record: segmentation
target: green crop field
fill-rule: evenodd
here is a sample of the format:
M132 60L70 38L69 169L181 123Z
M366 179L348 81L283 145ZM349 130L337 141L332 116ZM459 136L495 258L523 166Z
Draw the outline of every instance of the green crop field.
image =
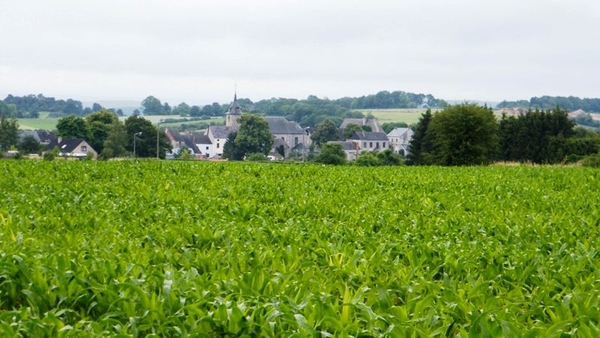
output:
M600 171L581 167L468 167L464 168L408 167L373 168L278 164L145 161L98 162L90 161L0 161L0 337L106 337L239 337L350 337L600 337L600 227Z

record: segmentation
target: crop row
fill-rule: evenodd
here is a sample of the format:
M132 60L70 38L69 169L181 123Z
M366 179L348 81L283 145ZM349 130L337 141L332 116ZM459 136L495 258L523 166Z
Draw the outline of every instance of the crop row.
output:
M434 336L599 336L599 210L600 172L586 168L516 167L441 168L437 167L369 168L237 163L141 162L38 162L0 161L0 335L7 336L239 336L360 336L421 337Z

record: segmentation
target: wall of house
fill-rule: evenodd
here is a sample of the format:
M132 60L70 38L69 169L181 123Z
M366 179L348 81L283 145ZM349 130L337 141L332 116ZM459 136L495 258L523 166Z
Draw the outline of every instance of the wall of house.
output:
M216 154L214 150L214 148L212 144L196 144L196 145L201 152L202 154L207 156L210 158L214 157Z
M389 148L390 144L389 145L389 141L384 141L358 140L354 139L356 140L349 140L352 142L358 145L360 152L366 151L367 152L378 151L382 151Z

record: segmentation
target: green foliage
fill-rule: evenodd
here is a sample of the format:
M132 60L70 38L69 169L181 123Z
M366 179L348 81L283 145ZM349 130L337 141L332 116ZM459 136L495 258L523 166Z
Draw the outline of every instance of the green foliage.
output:
M597 337L600 315L597 249L600 245L599 210L594 207L600 176L598 169L543 167L411 168L405 167L381 168L281 165L163 161L58 161L54 162L0 161L0 328L1 337L288 337L522 337Z
M435 114L432 118L426 133L431 135L433 147L430 153L426 153L428 164L432 164L452 166L488 164L496 159L499 141L498 134L498 124L492 110L473 104L462 104L460 105L450 106Z
M141 103L141 108L140 108L144 115L164 115L163 106L163 105L160 100L153 96L147 96Z
M337 165L341 165L346 163L346 154L343 150L341 144L337 143L325 143L321 148L321 152L315 157L315 162L325 164Z
M127 135L128 144L126 149L133 154L134 134L137 134L135 142L136 149L135 153L136 157L156 158L157 148L157 136L159 139L159 157L164 159L166 155L166 151L171 149L171 145L164 132L160 131L149 121L140 116L132 115L125 120L125 128Z
M110 125L109 131L103 145L103 149L99 156L103 159L106 159L120 157L124 157L127 151L126 147L128 143L128 138L126 130L124 126L120 121L116 121Z
M580 164L585 167L600 168L600 154L593 154L595 155L590 155L585 157L581 160Z
M395 166L403 164L403 160L401 156L394 153L390 148L378 153L367 152L361 153L355 161L355 165L362 166L372 167L377 166Z
M529 109L534 109L549 110L558 106L568 111L573 111L579 109L589 112L600 112L600 98L582 98L571 96L567 97L557 96L544 96L540 97L532 97L529 101L525 100L515 101L503 101L496 107L501 108L516 108L514 107Z
M58 147L54 147L51 151L48 151L44 152L43 157L44 160L47 161L51 161L55 159L60 153L60 151Z
M89 131L86 120L80 117L76 116L68 116L58 120L57 127L57 136L67 139L75 138L80 139L87 140L90 138Z
M388 166L394 166L403 164L403 160L401 156L398 154L394 153L392 149L387 149L385 150L377 153L377 157L381 165Z
M382 165L376 155L370 152L364 152L359 155L354 162L355 165L359 166L370 167L374 167Z
M345 140L350 139L355 133L359 133L363 131L364 131L362 127L355 123L348 123L348 124L345 129L344 127L343 138Z
M423 113L415 129L415 132L410 142L409 148L410 150L407 159L407 163L413 165L423 165L427 163L424 155L432 153L433 149L432 134L427 132L433 115L430 108L424 113Z
M314 133L310 136L313 143L320 147L329 141L333 141L338 140L339 136L339 131L336 125L330 119L326 119L318 124L315 129Z
M536 110L517 117L511 116L503 116L500 122L499 133L501 141L500 144L500 158L505 161L511 161L541 163L554 163L562 161L564 157L569 154L567 149L573 149L573 145L566 144L571 137L575 135L573 122L569 120L567 114L564 110L557 108L551 111Z
M4 151L8 150L12 146L16 145L18 142L18 130L19 128L17 120L14 118L8 118L4 115L0 114L0 151Z
M235 142L237 136L237 132L233 132L229 134L227 139L223 147L223 152L222 156L227 159L237 161L243 160L245 154L243 150L238 147Z
M189 148L185 147L184 146L182 150L181 148L179 155L178 153L178 159L184 161L194 160L195 158L194 156L191 152Z
M58 113L69 115L83 115L83 111L82 102L70 99L66 100L58 100L53 97L46 97L41 94L38 95L28 95L20 97L18 96L9 95L5 98L3 103L14 108L13 112L16 114L11 117L20 118L38 118L40 111ZM0 107L3 105L0 102ZM0 115L2 115L1 110Z
M235 144L239 151L245 154L245 155L253 153L261 153L267 155L270 151L274 141L270 131L269 126L266 120L256 115L247 114L243 114L238 120L239 126L239 130L235 139Z
M40 153L41 149L41 143L36 140L34 136L30 135L27 135L21 140L17 146L18 150L23 153L26 154L36 154Z
M246 158L247 161L256 162L265 162L269 160L264 153L250 153Z

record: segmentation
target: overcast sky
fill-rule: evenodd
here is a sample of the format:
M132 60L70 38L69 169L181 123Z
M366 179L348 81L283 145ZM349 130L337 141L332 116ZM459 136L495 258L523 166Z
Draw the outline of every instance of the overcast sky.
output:
M506 0L502 1L472 0L360 0L253 0L134 0L0 0L0 96L34 94L82 100L141 100L150 94L173 105L183 101L192 104L231 101L236 83L238 96L257 100L274 97L305 98L309 95L334 98L372 94L382 90L422 93L449 100L512 100L544 95L600 97L600 0Z

